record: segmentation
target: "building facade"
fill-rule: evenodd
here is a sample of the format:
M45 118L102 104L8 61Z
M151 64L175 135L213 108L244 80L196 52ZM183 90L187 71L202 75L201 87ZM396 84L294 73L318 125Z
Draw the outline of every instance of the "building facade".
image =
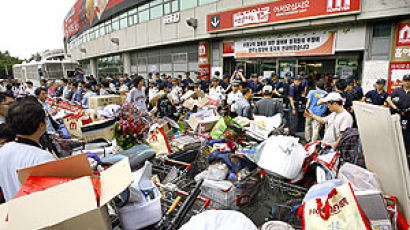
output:
M341 76L354 75L359 76L365 91L371 89L377 78L391 79L390 85L397 85L396 79L410 71L410 0L278 0L274 1L248 0L154 0L148 1L136 0L99 1L79 0L70 11L65 20L65 48L67 55L83 64L90 74L97 75L124 73L145 75L149 72L158 72L175 75L188 71L192 72L213 73L216 69L226 74L232 74L235 69L242 67L247 75L254 73L268 76L273 70L281 76L288 72L294 75L303 72L311 76L337 74Z

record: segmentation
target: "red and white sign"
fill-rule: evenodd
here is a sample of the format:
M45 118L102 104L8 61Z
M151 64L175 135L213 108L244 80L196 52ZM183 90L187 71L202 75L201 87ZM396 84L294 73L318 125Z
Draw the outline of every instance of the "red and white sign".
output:
M217 13L214 13L207 15L207 32L214 32L226 30L230 30L253 26L260 26L270 24L281 23L289 21L303 20L321 17L330 17L335 15L359 13L361 1L359 0L307 0L280 0L271 2Z
M299 56L331 55L335 53L335 32L321 31L323 32L318 32L295 35L296 34L281 36L272 36L259 38L245 39L235 42L235 46L234 50L235 54L235 58L269 57Z
M198 67L201 77L205 76L205 74L209 74L207 75L210 76L210 69L211 71L210 63L209 44L208 42L200 42L198 46Z
M410 74L410 61L406 62L394 62L390 64L390 79L388 83L388 93L390 93L395 89L402 86L402 80L404 75L409 74Z
M398 27L398 31L396 43L396 46L409 46L410 44L410 22L406 22L408 23L399 23Z

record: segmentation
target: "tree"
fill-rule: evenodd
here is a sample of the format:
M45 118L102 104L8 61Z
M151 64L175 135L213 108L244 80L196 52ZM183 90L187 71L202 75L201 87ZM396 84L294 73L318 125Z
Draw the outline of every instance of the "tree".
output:
M21 64L22 62L23 61L16 57L12 57L9 53L9 51L3 51L5 52L0 51L0 78L7 78L8 76L12 76L12 66L15 64ZM7 75L6 72L6 66L7 68Z

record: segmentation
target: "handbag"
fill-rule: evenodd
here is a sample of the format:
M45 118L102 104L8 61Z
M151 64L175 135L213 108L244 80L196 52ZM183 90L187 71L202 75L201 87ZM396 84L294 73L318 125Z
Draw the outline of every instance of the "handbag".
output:
M349 183L345 183L331 190L327 196L310 200L304 203L301 207L302 213L302 226L304 230L323 229L354 230L372 230L370 222L359 206L353 191Z

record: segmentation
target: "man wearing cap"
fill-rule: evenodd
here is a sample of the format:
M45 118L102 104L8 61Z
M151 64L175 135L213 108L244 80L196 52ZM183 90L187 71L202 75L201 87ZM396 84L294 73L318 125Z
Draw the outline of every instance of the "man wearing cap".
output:
M390 95L387 99L388 104L395 110L399 112L401 116L402 126L403 137L405 144L407 154L410 154L410 109L409 111L410 105L410 74L408 74L403 76L403 86L395 89Z
M332 113L325 117L321 117L314 114L309 110L306 110L306 115L323 124L327 124L327 128L324 135L322 142L327 145L333 147L331 148L336 149L343 135L344 131L353 126L353 119L350 113L345 110L343 106L343 100L340 94L335 92L332 92L327 95L322 101L326 103L328 108Z
M188 85L194 82L192 80L190 77L190 72L185 72L185 78L186 79L182 80L182 83L186 84L184 85Z
M263 96L264 98L260 100L255 104L254 109L253 111L254 115L264 116L268 117L272 117L279 113L283 119L283 106L282 102L278 99L274 99L272 98L273 92L273 87L270 85L265 85L262 90Z
M273 72L270 78L266 78L266 80L267 84L272 86L273 92L273 93L276 97L280 97L282 96L278 91L283 82L280 82L278 76L275 72Z
M387 104L386 100L388 96L389 95L385 92L384 88L386 81L385 79L378 79L376 82L376 89L370 91L366 93L364 97L360 100L363 102L368 102L375 105L379 105L383 106L383 105L387 106Z
M247 81L247 87L251 88L255 95L261 95L263 86L259 81L259 77L258 74L255 73L251 75L251 80L249 81Z
M120 85L119 92L124 92L129 90L129 89L124 79L122 77L120 80Z
M307 110L308 110L315 115L321 117L325 113L327 109L327 105L325 104L318 105L318 102L322 99L328 94L325 90L325 83L321 80L315 83L316 88L317 89L309 91L309 92L307 96L307 102L306 106ZM315 141L319 139L319 132L321 128L321 124L320 123L309 116L306 117L305 130L305 138L307 142L310 142Z
M149 82L149 92L148 90L149 100L150 100L155 97L158 93L159 92L156 86L156 81L154 79L150 79Z
M198 92L197 91L204 93L204 92L201 88L201 80L197 79L195 79L193 84L193 88L194 92Z
M209 88L211 84L211 81L208 73L205 73L203 79L201 79L201 89L205 92L209 92Z
M171 96L175 105L179 105L180 101L181 102L182 90L178 84L178 78L176 77L175 76L172 80L172 85Z
M304 89L301 84L302 82L302 78L298 75L294 77L294 81L289 90L290 111L289 119L290 129L291 136L295 134L298 128L298 112L300 108L302 101L302 96Z
M220 80L220 86L226 91L228 91L230 88L229 80L230 80L228 75L224 75L222 80Z
M358 96L360 97L358 98L362 98L364 94L363 95L363 90L361 86L358 83L358 78L357 76L353 76L354 86L353 88Z
M239 70L235 70L232 76L231 77L230 83L231 82L235 81L233 80L237 80L241 81L241 85L242 87L246 86L247 79L245 77L243 73L243 69L237 69Z
M240 100L243 96L241 91L240 90L240 86L241 82L237 80L234 80L231 84L232 91L228 94L227 99L227 104L229 108L231 118L232 117L236 117L237 115L236 110L237 112L237 105L236 103L240 101Z
M220 104L222 104L222 102L224 99L224 91L222 87L220 86L219 85L219 78L217 76L213 76L212 79L212 84L210 88L209 89L209 96L213 98L219 99Z
M250 101L251 101L253 97L253 93L252 89L247 87L248 88L243 89L242 93L243 95L237 104L237 108L236 113L239 115L237 116L245 117L249 119L253 119L252 111Z
M346 98L345 106L346 110L353 114L353 101L357 101L361 99L353 88L354 88L354 82L352 78L350 77L346 79L346 88L344 94L345 100Z

